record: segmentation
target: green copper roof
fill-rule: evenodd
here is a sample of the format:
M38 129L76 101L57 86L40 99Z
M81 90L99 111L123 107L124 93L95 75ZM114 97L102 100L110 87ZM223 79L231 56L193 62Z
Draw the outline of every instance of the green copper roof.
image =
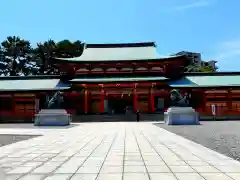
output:
M163 58L157 55L156 47L154 43L130 43L128 44L94 44L96 45L87 44L81 56L72 58L55 58L53 59L62 61L79 62L85 62L85 63L89 62L110 61L130 61L139 60L137 61L144 60L150 60L157 59L155 60L170 58L175 58L173 57L165 57Z
M45 90L58 90L69 89L70 87L71 86L63 83L58 79L23 79L21 80L0 80L0 91L24 91Z
M84 50L82 55L80 57L70 58L55 58L59 60L72 61L74 62L79 61L89 62L90 61L119 61L128 60L147 59L154 59L157 57L156 48L154 47L121 47L117 48L88 48Z
M169 82L169 85L173 87L211 87L230 86L240 86L240 75L226 75L222 76L216 75L218 76L214 76L210 75L212 76L187 76L184 78L180 80L172 81L174 82Z
M167 78L163 77L122 77L114 78L110 77L112 78L78 78L71 80L71 82L86 83L100 83L117 82L130 82L147 81L154 81L167 80Z

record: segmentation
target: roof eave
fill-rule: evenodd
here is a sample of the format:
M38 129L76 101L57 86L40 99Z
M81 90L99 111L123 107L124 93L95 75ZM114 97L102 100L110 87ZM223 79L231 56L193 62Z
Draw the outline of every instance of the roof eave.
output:
M81 60L71 60L68 58L53 58L55 61L55 63L57 63L56 61L60 62L64 63L68 63L83 64L100 63L98 62L107 63L116 63L133 62L137 62L141 61L142 62L147 61L145 62L154 61L152 62L159 61L163 62L165 61L180 60L178 59L183 58L187 57L183 55L181 56L171 56L164 58L158 58L142 59L126 60L93 60L89 61Z
M158 79L142 80L131 80L133 81L125 80L114 80L104 81L98 80L100 81L94 81L78 80L71 80L70 79L71 83L76 84L76 83L85 84L102 84L117 83L130 83L145 82L160 82L158 81L164 82L168 80L168 78L164 79L162 79L156 80Z
M240 75L240 72L188 72L190 73L186 72L185 71L184 76L217 76L232 75Z
M0 89L0 92L17 92L15 91L20 92L25 92L25 91L29 92L30 90L30 92L35 91L55 91L64 90L68 90L72 87L63 87L59 88L48 88L34 89Z
M61 75L34 75L32 76L0 76L0 81L3 80L24 80L37 79L35 80L42 79L60 79L61 77Z
M199 85L191 86L186 86L188 85L184 86L185 85L179 86L169 85L170 87L175 88L227 88L236 87L240 87L240 83L239 85L214 85L216 86L212 85L202 85L204 86Z
M125 83L134 83L143 82L141 83L148 82L157 82L155 81L107 81L103 82L77 82L75 83L84 84L113 84L120 83L118 84Z

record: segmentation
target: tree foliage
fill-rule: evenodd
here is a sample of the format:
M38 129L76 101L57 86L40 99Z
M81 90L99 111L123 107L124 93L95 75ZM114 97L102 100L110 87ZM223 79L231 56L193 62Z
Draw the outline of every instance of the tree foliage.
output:
M51 61L52 57L56 57L69 58L79 56L83 53L83 47L84 47L82 42L78 40L79 41L72 42L68 40L64 40L57 42L51 39L47 40L43 42L39 42L35 48L32 48L30 41L23 39L18 36L9 36L0 44L0 74L7 76L25 75L42 74L53 74L56 70L53 66Z
M56 45L57 49L56 50L57 53L55 54L59 57L65 58L69 58L76 57L81 55L83 51L83 43L80 42L82 41L78 41L72 42L68 40L63 40L59 42Z
M2 61L5 65L4 69L0 69L2 70L4 74L8 74L12 76L16 75L24 70L26 61L29 59L29 54L31 53L32 49L29 41L19 38L21 37L15 36L8 36L6 40L1 43L2 49L1 47Z
M194 64L192 64L190 65L185 68L185 72L207 72L211 73L212 72L216 72L216 69L215 69L210 66L206 65L201 66Z

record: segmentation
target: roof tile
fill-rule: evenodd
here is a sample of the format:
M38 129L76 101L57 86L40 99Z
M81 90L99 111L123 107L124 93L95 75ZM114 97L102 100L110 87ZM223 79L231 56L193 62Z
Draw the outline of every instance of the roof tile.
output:
M183 79L171 82L169 82L169 85L173 87L211 87L230 86L240 86L240 75L232 75L218 76L214 76L210 75L212 76L187 76L184 78Z
M61 82L60 79L25 79L21 80L1 80L0 83L0 91L17 91L42 90L49 90L66 89L70 88L70 86Z

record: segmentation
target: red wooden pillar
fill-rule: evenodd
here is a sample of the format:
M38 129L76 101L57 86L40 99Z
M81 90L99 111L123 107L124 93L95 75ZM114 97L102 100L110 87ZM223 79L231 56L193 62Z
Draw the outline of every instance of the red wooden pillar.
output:
M155 112L155 97L154 90L155 89L151 88L151 93L150 91L151 95L151 112Z
M148 91L148 111L151 112L151 88L149 88Z
M84 113L87 114L88 112L88 90L89 89L85 88L84 93Z
M102 87L101 90L101 100L100 113L104 113L105 108L104 107L105 93L104 89Z
M138 109L137 110L138 106L137 108L138 100L137 94L136 87L134 87L133 90L133 109L135 113Z
M189 100L189 104L192 108L192 99L191 101L192 97L192 94L193 90L191 89L187 89L188 96L190 99Z
M202 96L202 112L205 113L206 109L206 101L207 103L206 96L205 89L203 89L201 94Z
M155 104L154 100L155 98L153 97L155 97L153 88L150 88L149 91L149 104L150 102L149 107L149 111L151 112L155 112L155 106L154 108Z
M164 64L163 67L163 73L165 74L166 73L166 69L167 65Z
M231 114L232 110L232 89L228 89L228 99L227 104L228 110L228 114Z
M15 110L16 112L15 108L16 110L15 106L16 106L14 95L12 94L10 99L11 103L11 109L12 107L11 111L11 115L14 116L16 116L16 114ZM1 103L2 103L2 102L1 101Z

